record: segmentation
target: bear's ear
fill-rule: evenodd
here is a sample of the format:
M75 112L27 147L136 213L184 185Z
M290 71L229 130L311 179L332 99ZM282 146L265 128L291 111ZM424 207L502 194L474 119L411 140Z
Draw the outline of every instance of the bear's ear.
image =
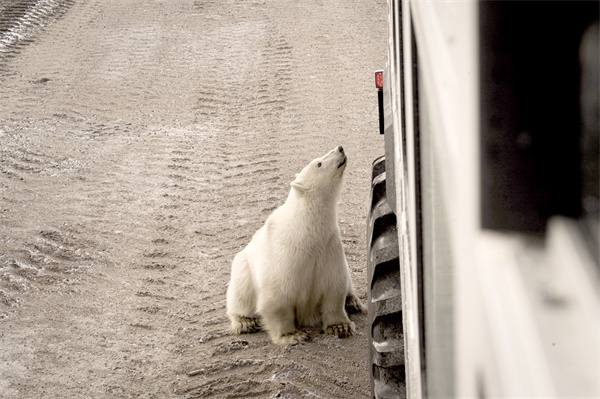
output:
M300 193L304 193L304 192L306 189L299 181L295 180L291 182L292 189L293 188L299 191Z

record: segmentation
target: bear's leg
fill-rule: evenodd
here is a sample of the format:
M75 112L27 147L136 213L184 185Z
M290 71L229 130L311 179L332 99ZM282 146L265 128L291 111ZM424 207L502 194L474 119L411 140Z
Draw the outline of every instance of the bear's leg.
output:
M246 254L242 250L234 259L232 266L231 278L227 293L227 313L231 321L231 330L236 334L256 332L260 330L259 316L256 312L256 295L251 273Z
M344 307L349 304L351 308L362 307L362 305L354 293L354 290L350 275L349 269L344 254L342 241L339 232L329 240L322 258L319 263L318 267L322 274L321 285L318 290L323 294L322 305L322 320L323 330L328 334L337 336L340 338L345 338L353 335L354 325L348 317Z
M295 321L294 307L290 305L286 306L283 304L273 302L262 306L260 311L264 328L268 332L271 339L275 344L286 345L293 345L302 344L309 341L310 337L304 332L296 328Z
M325 293L323 300L322 310L323 326L323 330L328 334L337 336L339 338L346 338L352 336L355 329L354 323L349 319L344 308L346 298L345 294Z

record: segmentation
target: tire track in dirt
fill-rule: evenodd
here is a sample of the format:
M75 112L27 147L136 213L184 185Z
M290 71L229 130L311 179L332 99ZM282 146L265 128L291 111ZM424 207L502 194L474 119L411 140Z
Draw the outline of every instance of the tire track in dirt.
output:
M32 42L37 34L46 26L61 18L70 8L75 1L69 0L6 0L0 6L0 70L10 59L14 58L20 47L25 46Z
M0 298L0 320L10 318L30 293L51 292L70 295L77 293L88 269L104 262L102 243L87 237L82 219L63 218L59 223L43 223L44 216L56 211L44 209L44 202L52 202L52 194L37 190L37 186L52 185L61 185L62 179L71 179L84 167L84 163L69 153L58 153L49 149L39 137L53 134L53 127L43 124L33 125L30 120L24 123L13 120L0 123ZM60 137L53 136L53 140L60 141Z

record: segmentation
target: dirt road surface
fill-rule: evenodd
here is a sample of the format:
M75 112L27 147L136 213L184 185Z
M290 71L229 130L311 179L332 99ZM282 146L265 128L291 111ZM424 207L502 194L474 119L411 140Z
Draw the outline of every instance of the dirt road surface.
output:
M350 157L339 215L346 253L360 297L366 301L365 217L371 161L384 151L378 134L376 94L373 85L373 71L385 66L386 0L87 0L4 1L0 6L0 398L366 398L369 391L368 333L366 315L353 316L358 332L345 341L310 330L313 342L299 347L275 347L264 332L240 336L230 335L225 310L225 294L233 255L243 248L270 212L284 201L294 176L308 161L341 144Z

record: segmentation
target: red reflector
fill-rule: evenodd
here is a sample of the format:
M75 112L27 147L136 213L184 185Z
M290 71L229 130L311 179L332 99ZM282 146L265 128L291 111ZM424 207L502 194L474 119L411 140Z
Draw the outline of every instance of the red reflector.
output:
M383 88L383 71L381 70L377 70L379 71L375 71L375 82L376 88L381 89Z

